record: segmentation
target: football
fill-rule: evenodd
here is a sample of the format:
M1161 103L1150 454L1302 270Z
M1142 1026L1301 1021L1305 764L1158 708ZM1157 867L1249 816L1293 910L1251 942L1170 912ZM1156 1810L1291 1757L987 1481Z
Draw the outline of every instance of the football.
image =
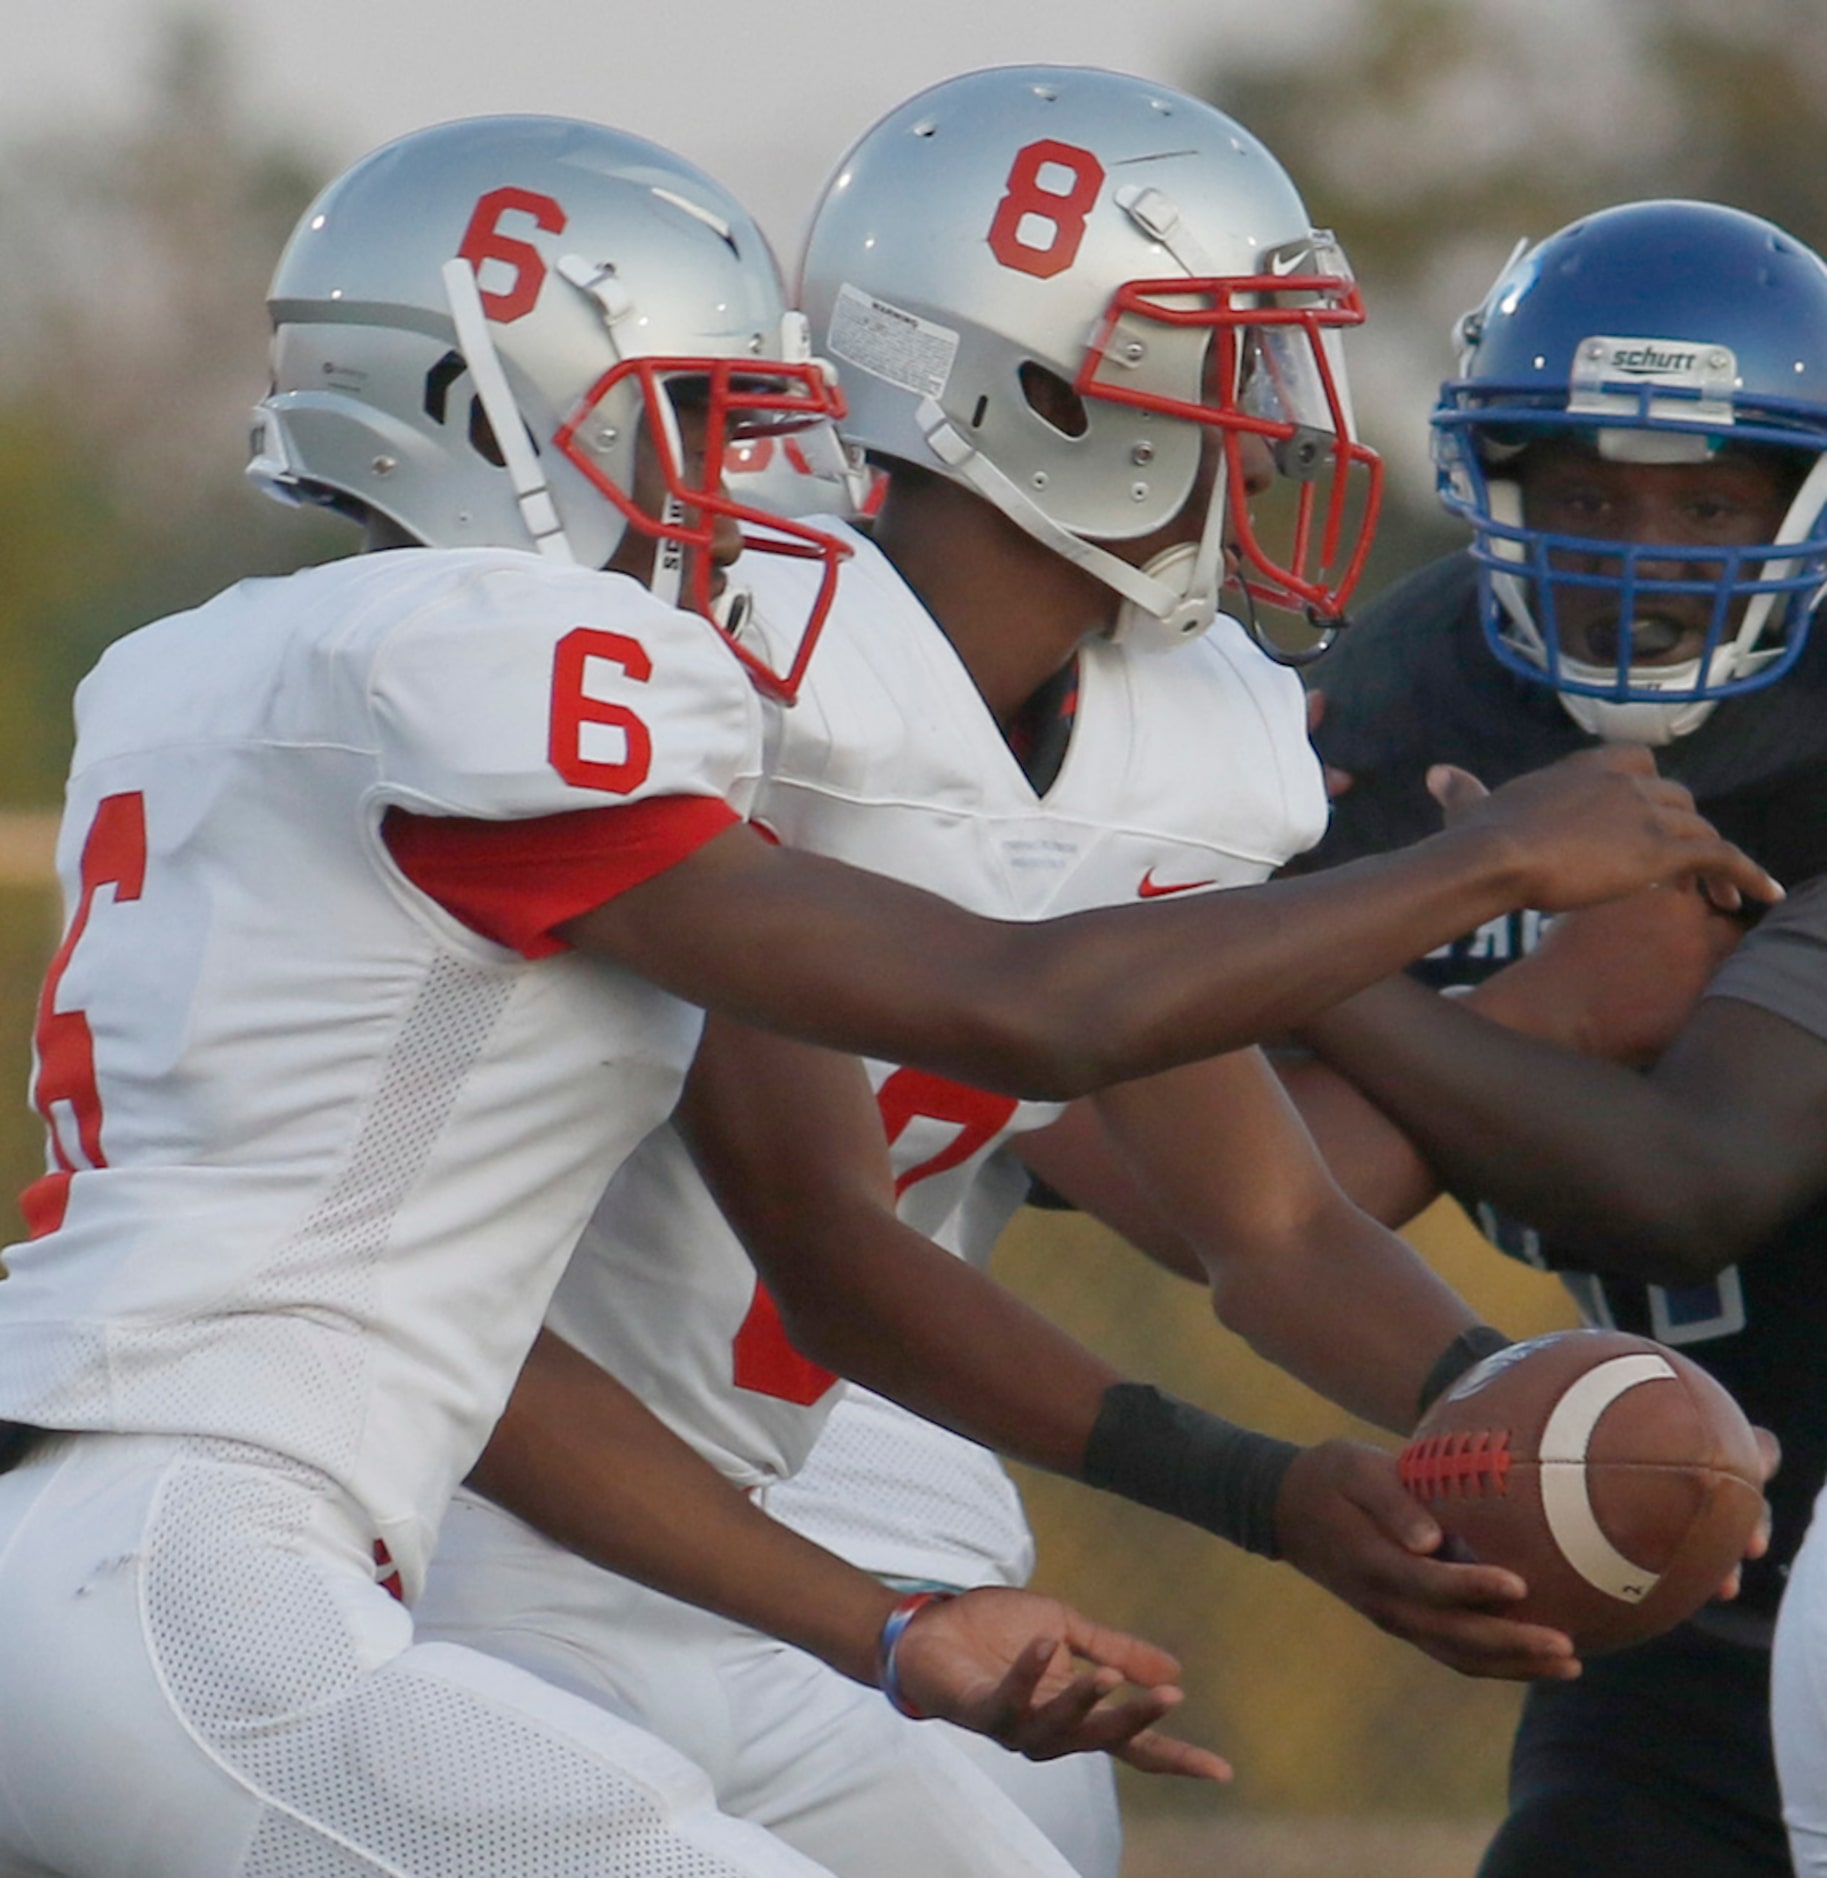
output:
M1504 1565L1525 1578L1530 1594L1506 1614L1563 1629L1582 1654L1599 1654L1658 1634L1689 1616L1714 1594L1743 1553L1760 1515L1762 1471L1757 1440L1745 1416L1721 1385L1678 1352L1648 1339L1614 1331L1577 1329L1511 1345L1472 1367L1432 1405L1399 1458L1401 1480L1449 1534L1453 1556Z

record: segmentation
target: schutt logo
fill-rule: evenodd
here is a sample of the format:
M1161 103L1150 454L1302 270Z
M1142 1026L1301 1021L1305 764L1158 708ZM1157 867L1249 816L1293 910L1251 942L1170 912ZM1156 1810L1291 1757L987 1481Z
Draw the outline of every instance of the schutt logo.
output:
M1616 349L1612 354L1610 362L1614 368L1627 372L1649 374L1670 373L1693 370L1700 356L1696 350L1668 351L1647 343Z

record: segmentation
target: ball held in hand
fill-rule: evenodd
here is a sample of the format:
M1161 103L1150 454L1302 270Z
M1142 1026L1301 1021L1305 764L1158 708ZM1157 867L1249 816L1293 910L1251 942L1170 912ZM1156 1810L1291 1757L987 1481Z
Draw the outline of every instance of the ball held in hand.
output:
M1433 1404L1399 1459L1400 1478L1456 1543L1453 1553L1513 1569L1528 1583L1529 1596L1505 1614L1565 1630L1582 1654L1595 1654L1656 1635L1686 1618L1713 1595L1739 1560L1760 1516L1762 1468L1756 1437L1738 1405L1714 1379L1676 1351L1650 1340L1615 1331L1578 1329L1512 1345L1474 1366Z

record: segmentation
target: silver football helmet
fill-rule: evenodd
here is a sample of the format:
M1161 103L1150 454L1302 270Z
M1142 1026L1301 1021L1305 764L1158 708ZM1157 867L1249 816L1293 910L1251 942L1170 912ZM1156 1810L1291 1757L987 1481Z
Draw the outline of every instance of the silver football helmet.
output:
M632 528L655 539L653 589L670 603L689 603L717 621L764 688L786 697L796 689L847 550L825 533L730 500L719 468L734 442L792 429L801 449L841 461L831 422L843 409L832 372L811 357L803 317L785 309L776 262L755 223L722 186L658 145L594 124L539 116L458 120L407 136L363 158L312 203L280 259L270 292L273 391L258 405L250 477L276 497L381 514L428 547L505 546L602 568ZM777 670L743 642L740 595L712 598L711 533L719 514L739 520L747 548L822 559L825 579L805 635ZM636 444L650 436L666 488L655 513L635 500ZM678 414L685 399L704 409L703 469L685 449Z
M1314 228L1289 177L1261 143L1212 106L1138 78L1093 69L1012 66L957 76L911 99L867 132L838 166L813 214L799 291L821 350L844 372L851 442L966 484L1046 546L1082 565L1124 597L1118 633L1179 640L1203 631L1216 611L1228 531L1249 599L1334 621L1363 564L1380 484L1380 462L1355 436L1339 336L1364 316L1348 267L1331 236ZM1253 525L1241 454L1248 436L1264 439L1294 491L1274 546ZM1137 567L1100 544L1145 538L1176 519L1190 499L1206 502L1198 536ZM1201 461L1215 440L1216 474L1205 497Z

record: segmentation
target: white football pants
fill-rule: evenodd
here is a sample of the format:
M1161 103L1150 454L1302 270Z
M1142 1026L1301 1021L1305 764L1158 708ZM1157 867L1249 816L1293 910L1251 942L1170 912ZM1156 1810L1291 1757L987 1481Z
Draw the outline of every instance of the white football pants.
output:
M25 1878L539 1878L820 1878L817 1866L749 1823L719 1815L705 1774L651 1735L506 1663L445 1643L415 1643L412 1618L378 1583L360 1518L331 1483L303 1468L237 1445L130 1435L55 1436L0 1482L0 1875Z
M1805 1878L1827 1878L1827 1519L1823 1519L1827 1492L1816 1503L1811 1525L1789 1573L1776 1628L1772 1673L1772 1726L1785 1818L1795 1870Z
M498 1656L624 1715L669 1743L708 1773L722 1811L758 1824L844 1878L1117 1878L1121 1842L1110 1762L1096 1753L1036 1764L947 1723L909 1721L880 1696L799 1650L595 1568L474 1495L459 1493L448 1514L416 1614L421 1632Z

